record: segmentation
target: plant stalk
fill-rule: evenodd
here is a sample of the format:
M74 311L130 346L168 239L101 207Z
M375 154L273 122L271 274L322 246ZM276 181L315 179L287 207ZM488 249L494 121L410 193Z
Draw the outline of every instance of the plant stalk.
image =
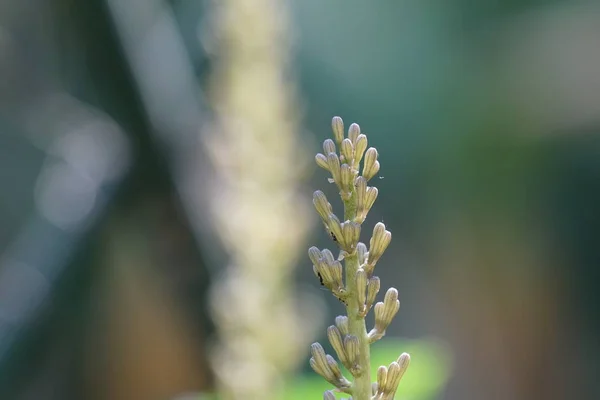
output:
M348 291L348 300L346 305L349 328L349 333L357 337L359 345L359 357L358 364L360 367L360 371L354 378L352 393L353 400L370 400L372 396L372 391L370 371L370 346L366 326L365 318L360 315L357 301L356 272L360 268L357 251L352 254L345 257L345 263L346 287ZM344 202L344 220L353 220L356 215L356 193L353 191L349 199Z

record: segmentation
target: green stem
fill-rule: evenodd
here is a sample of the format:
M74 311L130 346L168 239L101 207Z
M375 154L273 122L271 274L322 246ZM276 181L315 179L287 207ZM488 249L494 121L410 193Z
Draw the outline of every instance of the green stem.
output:
M370 347L366 327L365 318L359 315L359 311L357 299L356 273L360 266L356 250L353 254L346 256L345 261L346 286L348 293L347 307L346 305L349 327L349 333L357 337L359 344L359 358L358 363L361 371L355 377L352 390L352 398L355 400L371 400ZM356 215L356 196L353 191L351 198L344 202L344 220L352 220Z

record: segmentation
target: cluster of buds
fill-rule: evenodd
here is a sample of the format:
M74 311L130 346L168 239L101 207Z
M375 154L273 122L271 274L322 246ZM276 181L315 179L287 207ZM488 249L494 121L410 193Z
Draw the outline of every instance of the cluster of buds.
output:
M382 282L373 274L375 266L391 242L391 234L382 222L375 225L368 247L360 241L361 226L378 195L378 190L367 183L379 172L378 151L372 147L367 150L367 136L362 133L358 124L353 123L344 138L344 125L341 117L333 117L332 126L334 140L328 139L323 142L324 154L316 154L316 164L331 174L329 182L335 183L344 204L344 222L336 216L330 203L323 192L317 190L313 196L313 203L328 233L339 248L339 254L337 258L329 249L309 248L309 256L313 264L313 270L322 285L346 305L347 316L338 316L334 324L327 329L327 336L340 362L353 377L354 382L343 376L338 362L330 355L326 354L319 342L312 345L310 363L312 369L334 386L336 391L350 394L354 400L390 400L394 398L399 382L409 364L410 358L406 352L388 367L382 366L378 369L377 382L372 383L370 376L370 344L382 338L399 308L398 292L394 287L387 290L383 302L375 302ZM375 325L367 334L365 317L373 307L375 315ZM334 391L325 391L324 399L335 399Z

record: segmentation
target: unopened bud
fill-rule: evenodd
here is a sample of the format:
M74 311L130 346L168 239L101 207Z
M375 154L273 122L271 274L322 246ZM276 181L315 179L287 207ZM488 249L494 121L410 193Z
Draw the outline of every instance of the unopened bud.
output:
M328 171L329 171L329 166L327 161L327 157L324 154L318 153L315 157L316 164L320 167Z
M354 176L349 165L345 163L341 165L340 180L341 178L341 190L349 194L352 192L353 186L353 182Z
M334 376L335 376L336 380L341 381L343 378L342 373L337 362L336 361L331 355L326 355L327 362L330 369Z
M355 144L357 139L360 134L360 127L358 124L354 123L352 123L349 128L348 131L348 138L353 142L351 143Z
M321 257L321 252L317 247L313 246L309 248L308 253L309 257L314 265L318 265L321 261L322 255Z
M323 400L336 400L336 396L335 395L332 391L328 390L329 391L325 391L323 395Z
M344 161L350 165L353 165L354 153L354 147L351 140L346 138L342 141L341 146L340 152L343 156L344 157Z
M341 182L341 170L340 161L337 155L333 152L332 152L327 155L327 158L329 169L332 175L332 177L335 183L339 186L340 186Z
M313 193L313 203L317 212L321 218L325 223L327 222L330 214L332 214L332 206L328 201L325 195L322 191L318 190Z
M321 252L322 256L326 261L328 264L332 264L335 260L333 253L328 249L323 249Z
M339 261L335 261L326 268L330 271L331 281L331 289L339 290L343 288L343 269L342 265Z
M362 175L368 180L375 176L379 170L379 162L377 161L378 153L375 148L371 147L366 152L364 158L363 171Z
M380 366L377 371L377 376L378 392L381 393L386 386L387 374L388 371L386 366Z
M311 345L311 354L312 356L310 360L311 366L318 374L324 377L327 381L335 380L335 376L331 372L328 365L326 356L325 352L323 348L319 343L316 342Z
M373 268L386 249L391 241L391 232L386 230L383 223L380 222L375 225L370 243L369 251L368 262L371 267Z
M363 157L365 151L367 147L368 143L366 135L362 134L359 134L356 141L354 144L354 164L357 169Z
M357 252L359 264L361 266L366 262L368 253L367 248L365 244L361 242L360 241L357 245Z
M367 190L367 182L365 178L360 176L355 179L356 195L356 222L362 223L366 217L366 213L364 211L365 206L366 202Z
M353 221L346 221L342 227L342 231L344 240L343 241L344 249L349 253L353 253L354 249L355 249L357 244L360 237L360 231L361 225Z
M347 336L349 332L348 317L339 315L335 318L335 322L336 326L339 330L342 335L343 336Z
M378 384L377 382L373 382L371 385L371 388L372 396L376 396L376 395L378 392Z
M348 368L349 368L348 360L346 354L344 347L343 342L342 336L340 330L336 326L332 325L327 330L327 334L329 341L331 344L341 362Z
M398 291L394 288L390 288L386 293L383 303L379 302L376 304L374 309L375 313L375 328L379 333L383 334L399 310L400 304L398 300Z
M326 139L323 143L323 149L325 154L334 153L336 153L336 147L334 142L330 139Z
M366 305L367 309L370 309L375 302L376 298L377 295L380 289L380 281L379 277L375 276L374 276L369 279L367 289L367 296Z
M355 367L359 358L359 342L357 337L352 335L346 335L344 339L344 345L347 357L348 357L349 364Z
M378 189L374 187L367 187L366 191L366 195L364 205L364 210L365 216L372 207L378 195Z
M328 219L326 223L329 230L332 235L333 239L339 243L344 248L344 241L341 222L339 220L334 214L330 214Z
M410 357L407 353L403 353L399 358L397 362L392 362L388 368L387 377L385 388L383 391L385 397L389 399L393 399L396 392L401 379L405 373L409 365L410 361Z
M344 137L344 124L342 118L338 116L334 116L332 120L332 129L335 140L338 144L338 145L343 141Z

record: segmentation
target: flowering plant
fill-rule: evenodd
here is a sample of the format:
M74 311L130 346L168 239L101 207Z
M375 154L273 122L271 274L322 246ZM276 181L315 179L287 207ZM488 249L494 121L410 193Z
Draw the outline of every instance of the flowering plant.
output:
M343 121L339 116L332 119L333 138L323 141L323 152L316 155L316 164L331 174L330 182L336 184L344 206L343 222L336 216L324 193L318 190L314 192L313 203L329 235L339 248L339 254L336 258L331 250L312 247L307 251L313 264L313 270L322 285L331 291L346 307L346 315L336 316L335 323L327 329L327 336L341 363L353 377L352 381L344 376L337 361L318 343L312 343L310 363L312 369L337 388L324 393L324 400L335 400L334 391L350 394L354 400L393 400L399 383L410 362L410 357L406 352L388 366L379 366L375 383L371 383L370 345L384 336L387 328L399 309L398 291L394 288L387 289L383 302L374 303L381 286L380 279L374 274L374 268L391 241L391 234L381 222L376 224L368 247L360 241L361 226L379 194L377 188L368 186L368 182L379 172L378 151L372 147L367 150L367 137L356 123L351 124L345 138ZM375 323L371 330L367 332L365 318L372 307L374 309Z

